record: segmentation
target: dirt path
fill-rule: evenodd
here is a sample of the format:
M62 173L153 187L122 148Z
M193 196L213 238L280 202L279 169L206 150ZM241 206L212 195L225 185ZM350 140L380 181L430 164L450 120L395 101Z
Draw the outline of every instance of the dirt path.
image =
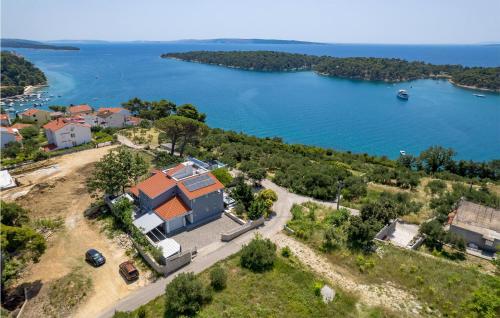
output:
M331 281L335 285L339 286L345 290L353 292L359 295L363 303L373 306L381 306L397 312L406 312L409 316L418 315L422 307L412 295L387 283L382 285L366 285L355 282L344 270L337 268L311 248L281 233L271 238L280 248L288 246L298 258L315 272L321 276Z
M144 273L139 280L131 284L127 284L118 272L118 264L130 258L125 255L125 249L106 237L101 231L100 223L84 217L83 213L90 205L92 200L87 192L85 183L88 175L92 173L94 163L111 149L108 147L80 152L57 158L49 168L29 172L18 177L25 182L25 186L9 190L8 196L1 195L5 199L16 197L15 201L31 211L30 219L51 218L60 217L64 219L65 223L64 229L58 232L50 238L47 249L38 263L34 264L30 267L20 283L40 281L44 284L62 277L77 268L81 268L82 272L92 279L93 291L77 310L74 317L93 317L109 305L126 296L132 291L149 283L149 273ZM84 261L84 253L90 248L96 248L106 256L107 262L103 267L93 268ZM40 317L40 313L29 313L28 316Z

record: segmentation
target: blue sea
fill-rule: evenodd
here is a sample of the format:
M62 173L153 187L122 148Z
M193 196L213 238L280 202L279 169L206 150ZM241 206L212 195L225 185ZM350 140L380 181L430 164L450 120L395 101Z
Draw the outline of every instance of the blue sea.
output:
M159 58L161 53L197 50L275 50L344 57L353 56L389 57L424 61L436 64L460 64L468 66L500 66L500 46L490 45L435 46L415 45L357 45L339 44L325 45L303 44L258 45L250 44L136 43L114 43L110 44L75 44L81 51L60 51L16 49L46 73L49 81L48 94L56 96L43 106L88 103L94 106L115 106L133 97L149 100L168 99L178 104L191 103L207 114L207 122L210 126L239 131L259 136L278 136L291 143L300 143L386 156L396 159L401 149L414 155L432 145L440 145L456 149L458 159L488 160L500 157L500 94L484 93L487 98L476 98L473 91L456 87L443 80L423 80L394 84L348 80L325 77L311 72L271 73L246 71ZM398 100L395 95L399 89L407 89L412 97L407 101Z

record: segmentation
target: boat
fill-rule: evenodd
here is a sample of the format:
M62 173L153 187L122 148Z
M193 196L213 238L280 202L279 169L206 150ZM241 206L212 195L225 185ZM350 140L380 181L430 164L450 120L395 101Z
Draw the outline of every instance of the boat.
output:
M485 98L486 96L482 94L472 94L475 96L479 98Z
M400 155L405 156L406 155L406 151L404 150L400 150Z
M402 89L398 91L397 97L404 100L408 100L409 99L409 95L407 91Z

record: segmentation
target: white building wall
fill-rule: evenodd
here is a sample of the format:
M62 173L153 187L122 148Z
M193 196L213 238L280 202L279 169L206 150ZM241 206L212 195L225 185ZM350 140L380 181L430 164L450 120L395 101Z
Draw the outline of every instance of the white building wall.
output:
M58 149L67 148L77 146L81 144L87 143L91 141L91 132L90 127L83 126L75 124L69 124L58 130L55 133L55 144Z
M8 132L2 131L1 132L1 137L0 135L1 143L1 147L4 147L7 143L11 142L16 141L16 136L13 134Z

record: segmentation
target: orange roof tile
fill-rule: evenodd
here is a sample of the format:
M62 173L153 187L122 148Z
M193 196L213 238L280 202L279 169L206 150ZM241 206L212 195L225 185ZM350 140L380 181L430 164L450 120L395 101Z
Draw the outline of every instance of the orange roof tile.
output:
M0 119L3 120L8 120L9 118L10 117L6 114L0 114Z
M169 178L164 174L160 172L156 172L154 175L136 185L136 187L150 198L154 198L164 192L171 187L175 186L175 181Z
M24 112L20 114L23 116L32 116L36 114L39 110L37 109L31 108L27 110Z
M131 193L135 196L138 197L139 195L139 188L138 190L137 186L134 186L130 188L129 191Z
M190 209L178 196L174 196L163 203L154 210L159 216L165 220L168 220L182 215L190 211Z
M119 107L115 107L113 108L99 108L98 112L101 113L101 112L105 112L118 113L123 110L126 110L123 108Z
M224 189L224 185L219 181L215 177L214 175L209 172L210 173L206 173L216 182L213 184L193 191L189 191L184 184L184 181L178 182L177 184L180 190L191 200L205 195L215 191ZM185 179L188 180L190 179Z
M67 111L70 113L78 113L92 111L92 107L86 104L83 104L81 105L70 106Z
M85 127L89 127L91 126L81 123L80 124L80 120L76 118L58 118L52 121L51 121L43 126L44 129L48 129L52 131L56 131L60 129L69 124L72 124Z

